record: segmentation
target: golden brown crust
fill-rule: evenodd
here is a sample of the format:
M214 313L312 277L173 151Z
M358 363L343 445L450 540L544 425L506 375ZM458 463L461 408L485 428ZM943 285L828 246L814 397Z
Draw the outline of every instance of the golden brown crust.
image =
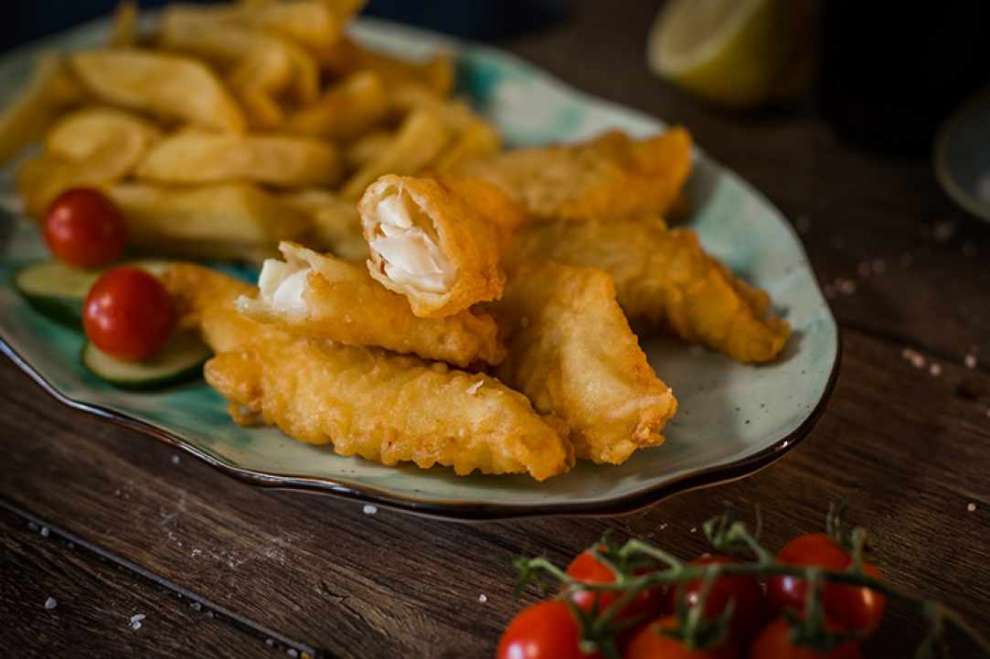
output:
M744 282L704 251L695 233L688 229L666 229L661 222L644 219L627 219L605 222L576 223L563 221L529 226L519 233L513 245L511 259L521 262L531 259L550 259L573 265L600 268L611 274L615 282L619 303L632 322L650 327L665 327L684 340L704 344L742 362L767 362L777 358L791 333L788 323L772 313L768 294Z
M486 159L471 161L455 169L458 174L480 177L496 185L523 207L532 218L578 220L614 218L647 213L665 213L677 198L691 171L691 138L687 131L679 127L645 140L634 140L617 131L606 133L590 141L574 145L519 149Z
M622 464L637 449L662 443L661 430L677 409L676 400L669 388L655 375L616 301L614 285L605 271L536 262L522 265L513 272L504 298L494 308L508 335L509 355L496 372L501 380L525 393L539 412L556 416L567 426L578 457L600 463Z

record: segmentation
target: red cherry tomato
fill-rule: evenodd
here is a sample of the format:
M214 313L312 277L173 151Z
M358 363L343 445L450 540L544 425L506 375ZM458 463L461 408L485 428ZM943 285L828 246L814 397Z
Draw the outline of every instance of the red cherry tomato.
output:
M600 654L585 654L580 651L579 644L580 639L579 626L565 603L558 600L548 600L531 605L516 615L502 635L496 654L497 659L600 659Z
M679 640L662 634L662 630L674 628L677 624L676 616L669 616L657 620L641 630L634 636L628 645L624 654L624 659L736 659L739 655L735 645L722 645L713 648L699 649L689 649Z
M822 600L827 617L840 628L849 631L873 632L882 620L887 599L881 594L864 587L833 584L825 584L822 589ZM845 571L852 563L852 557L826 534L817 533L798 536L787 543L776 556L780 562L799 566L818 566L828 570ZM768 579L768 597L775 614L786 608L800 613L804 611L807 584L804 580L789 576L779 576ZM879 578L880 574L876 567L870 564L864 564L864 571L872 577Z
M732 617L730 624L730 637L733 642L744 644L756 633L765 622L766 614L764 595L758 580L750 576L722 576L714 581L706 601L705 612L707 618L716 619L724 612L731 602L734 603ZM702 589L702 579L684 583L680 588L686 604L692 606L698 603ZM705 554L690 563L694 565L729 564L739 562L729 556ZM668 591L667 610L676 611L678 592L677 586L672 586Z
M820 652L812 648L796 645L791 639L791 629L786 619L778 618L765 627L751 645L749 659L862 659L858 643L854 641L847 642L827 652Z
M598 561L591 551L587 550L576 556L567 568L566 573L574 579L584 583L614 583L615 575L608 566ZM662 589L647 589L639 593L616 617L616 622L623 622L637 618L645 620L653 617L659 612L662 596ZM572 601L584 611L590 612L594 610L597 602L597 611L602 612L621 595L621 593L602 591L598 592L583 590L572 593Z
M98 190L86 188L75 188L67 191L58 196L48 209L44 226L44 238L51 252L60 260L72 266L87 268L105 265L118 259L126 246L127 232L123 216L113 203Z
M132 267L118 267L105 273L94 283L84 303L83 322L86 335L99 349L119 359L130 361L140 361L153 355L166 345L175 324L175 316L171 298L161 283L153 276L143 270Z

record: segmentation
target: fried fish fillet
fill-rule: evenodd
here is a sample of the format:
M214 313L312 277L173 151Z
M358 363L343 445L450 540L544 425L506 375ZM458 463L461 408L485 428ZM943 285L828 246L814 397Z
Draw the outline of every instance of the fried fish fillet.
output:
M555 415L567 426L577 457L600 463L622 464L637 449L663 443L661 431L678 407L671 389L654 374L615 298L615 289L609 274L597 269L566 266L548 262L532 262L515 269L502 300L493 306L507 333L509 353L496 372L502 381L526 394L540 413Z
M238 307L253 318L275 324L301 336L328 339L349 345L382 347L400 353L414 354L425 359L444 361L463 367L480 362L496 364L504 358L504 349L498 337L498 327L490 314L467 310L442 318L419 318L414 315L403 297L386 289L373 279L362 265L319 254L296 244L284 242L279 247L285 261L270 259L265 262L259 278L260 296L244 296Z
M791 333L788 323L771 312L769 295L744 282L704 251L695 233L688 229L666 229L659 219L628 219L603 222L560 222L529 225L519 232L513 244L511 260L523 262L533 259L551 259L564 264L601 268L614 278L619 303L632 322L649 328L664 326L685 341L701 343L741 362L767 362L777 358Z
M372 277L388 289L405 296L415 315L426 318L440 318L460 313L477 303L499 299L504 288L505 276L499 262L509 234L522 220L522 215L498 188L479 180L463 179L439 179L386 175L368 187L359 204L364 234L370 249L368 268Z
M266 324L255 322L235 309L235 300L255 288L215 271L189 264L174 264L164 273L163 280L176 300L185 326L198 326L207 342L218 354L205 365L206 381L228 400L233 418L241 424L260 423L275 425L289 436L310 444L330 444L339 455L355 455L388 465L411 461L423 469L442 464L463 475L476 470L489 474L527 473L539 481L567 471L573 464L573 449L551 424L534 412L527 398L488 376L457 371L440 364L427 364L415 358L392 355L377 349L344 346L327 341L297 337Z
M635 140L618 131L609 132L587 142L571 145L512 150L490 158L470 161L455 169L454 173L482 178L496 185L524 207L528 214L535 219L562 219L573 220L602 219L649 213L665 213L677 198L691 171L691 137L684 128L673 128L657 136L642 140Z

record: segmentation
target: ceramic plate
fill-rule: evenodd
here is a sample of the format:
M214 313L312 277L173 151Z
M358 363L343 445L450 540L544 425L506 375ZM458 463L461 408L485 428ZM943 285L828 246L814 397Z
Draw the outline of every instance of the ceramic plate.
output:
M261 485L316 491L435 516L472 519L563 513L609 513L633 510L676 492L742 477L768 465L807 434L831 389L839 352L837 328L799 242L786 220L764 197L699 151L691 184L697 204L690 225L698 232L705 247L750 281L767 290L796 331L780 362L762 367L742 366L716 354L663 339L647 340L643 346L658 373L675 390L681 406L662 447L640 452L620 467L582 466L540 485L526 477L458 477L446 469L388 468L293 441L274 429L243 429L230 422L222 398L201 382L153 394L117 391L86 373L78 360L82 337L47 320L25 305L11 286L12 273L21 265L46 257L36 229L12 210L3 221L0 242L0 329L5 353L61 402L139 430L174 445L237 477ZM354 29L357 38L372 45L415 57L441 46L458 50L458 86L515 146L579 140L613 127L644 136L664 128L660 121L578 93L522 61L489 48L458 45L441 37L377 21L361 21ZM18 51L0 60L0 90L9 97L29 73L32 51ZM94 24L60 36L44 45L71 48L100 43L106 25ZM9 200L13 200L10 170L0 183Z

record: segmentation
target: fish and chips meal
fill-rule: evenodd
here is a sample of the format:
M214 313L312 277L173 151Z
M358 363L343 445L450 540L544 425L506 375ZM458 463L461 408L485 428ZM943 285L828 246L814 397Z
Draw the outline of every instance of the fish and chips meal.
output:
M258 0L222 5L170 5L150 21L139 21L133 4L121 4L105 47L43 55L22 94L0 114L0 159L14 163L18 196L26 214L36 219L54 259L18 271L14 283L31 306L87 335L82 360L90 376L129 389L157 389L200 376L227 401L232 421L245 426L274 426L293 439L386 465L452 468L456 474L526 474L539 481L567 472L578 460L620 465L640 449L659 446L679 404L674 393L648 362L637 337L662 332L752 365L773 362L785 348L791 329L773 311L770 299L706 252L694 231L670 220L684 213L693 158L691 136L681 127L640 139L613 130L581 143L507 149L494 126L454 94L454 56L445 52L414 62L365 48L346 31L361 0ZM230 274L247 265L256 276L256 286Z

